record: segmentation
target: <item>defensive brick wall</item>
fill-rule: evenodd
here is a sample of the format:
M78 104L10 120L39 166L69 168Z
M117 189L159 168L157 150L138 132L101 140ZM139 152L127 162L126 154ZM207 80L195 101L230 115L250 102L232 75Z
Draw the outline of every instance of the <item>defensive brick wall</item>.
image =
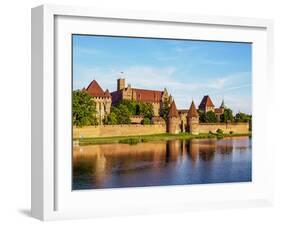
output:
M245 133L249 132L249 123L200 123L196 125L198 133L209 133L210 131L214 133L218 130L216 129L221 129L226 133L232 132L235 133Z
M146 135L157 134L166 133L166 125L145 125L135 124L132 124L128 125L108 125L88 126L80 128L78 127L73 127L73 138L88 137L103 137L120 136L141 135Z

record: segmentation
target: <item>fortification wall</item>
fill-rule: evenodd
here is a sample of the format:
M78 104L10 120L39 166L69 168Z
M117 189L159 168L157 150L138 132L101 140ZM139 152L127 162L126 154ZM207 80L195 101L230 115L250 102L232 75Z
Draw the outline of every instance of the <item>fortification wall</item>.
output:
M218 130L216 129L222 129L224 133L228 133L232 131L232 132L237 133L245 133L249 132L249 123L200 123L194 126L196 127L196 128L199 133L209 133L210 131L214 133Z
M121 136L142 135L146 135L157 134L166 133L166 125L147 125L132 124L128 125L108 125L88 126L80 128L78 127L73 127L73 138L88 137L100 137Z

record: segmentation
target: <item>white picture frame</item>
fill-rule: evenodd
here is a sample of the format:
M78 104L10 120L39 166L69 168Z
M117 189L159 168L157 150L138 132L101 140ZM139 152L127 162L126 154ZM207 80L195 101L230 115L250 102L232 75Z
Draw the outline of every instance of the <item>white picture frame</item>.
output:
M274 150L269 148L269 143L266 134L267 128L268 112L273 81L273 24L271 20L247 18L174 14L148 12L114 11L66 6L44 5L32 9L32 135L32 193L31 210L32 216L42 220L49 220L91 217L151 213L192 210L196 209L246 207L252 206L271 205L273 201L273 183L272 178L268 176L272 169L272 156ZM71 122L70 117L65 119L64 115L69 115L70 92L62 92L68 90L71 83L71 76L57 76L70 73L69 61L71 52L69 46L69 34L76 32L85 33L149 37L161 37L195 39L235 41L243 41L252 42L255 46L253 53L253 148L257 150L253 155L253 182L243 185L236 183L224 185L220 184L189 186L191 185L178 186L100 190L75 192L69 190L69 183L71 171L70 146ZM189 26L192 31L189 37L179 31ZM158 34L152 32L155 26L160 26L166 28ZM60 68L61 63L65 63L66 67ZM125 27L134 25L131 30ZM62 147L66 147L66 151L61 151ZM169 34L169 29L175 29ZM87 198L91 204L86 202Z

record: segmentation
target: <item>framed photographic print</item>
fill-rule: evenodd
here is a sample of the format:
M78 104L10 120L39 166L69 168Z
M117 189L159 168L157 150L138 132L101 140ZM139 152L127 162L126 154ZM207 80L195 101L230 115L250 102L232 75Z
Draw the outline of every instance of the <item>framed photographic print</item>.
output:
M32 9L32 216L44 220L181 211L197 209L238 207L268 205L272 203L272 179L269 175L272 170L272 151L269 147L267 135L268 110L271 102L270 98L272 78L272 21L260 19L170 14L156 14L152 12L128 12L45 5Z

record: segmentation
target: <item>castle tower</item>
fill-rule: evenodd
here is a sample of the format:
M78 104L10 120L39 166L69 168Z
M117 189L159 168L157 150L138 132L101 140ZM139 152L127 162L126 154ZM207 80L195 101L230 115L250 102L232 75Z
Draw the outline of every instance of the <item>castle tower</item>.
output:
M118 79L117 80L117 91L124 89L125 89L125 79L124 78L120 78Z
M192 102L188 112L187 119L188 129L191 134L196 134L200 133L198 131L199 119L199 115L197 111L193 100Z
M201 102L198 107L199 109L206 113L206 112L211 111L215 112L214 111L215 107L210 97L211 96L205 95L207 96L204 96L202 100L201 101Z
M104 94L105 98L104 104L105 106L105 111L106 115L109 115L110 114L110 110L112 102L111 96L108 89L107 88Z
M180 126L180 118L174 101L173 101L170 108L168 116L167 131L168 133L177 134L181 131Z

